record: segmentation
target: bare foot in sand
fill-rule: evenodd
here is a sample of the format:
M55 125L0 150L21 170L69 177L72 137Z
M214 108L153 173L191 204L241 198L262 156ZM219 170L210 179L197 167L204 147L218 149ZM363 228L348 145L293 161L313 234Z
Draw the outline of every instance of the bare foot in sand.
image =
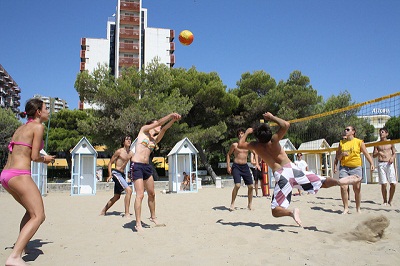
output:
M251 205L249 205L247 206L248 210L254 210Z
M235 210L234 204L233 206L232 204L229 208L229 212L230 210L231 212Z
M359 207L357 210L356 208L356 212L360 214L362 213Z
M144 230L142 226L140 225L141 226L137 225L134 227L137 232L143 232Z
M159 223L157 220L157 218L151 218L150 216L149 220L154 223L156 227L162 227L167 226L163 223Z
M349 214L349 209L344 209L341 214L344 215L345 214Z
M18 266L29 265L20 257L12 257L10 254L10 256L7 260L5 264L6 265L13 265Z
M339 186L350 185L356 184L357 183L361 181L361 177L360 177L356 175L350 175L352 176L348 176L340 179L338 181Z
M102 211L99 215L100 216L105 216L106 214L106 213Z
M302 227L302 224L300 218L300 214L299 214L300 212L298 208L296 208L292 211L292 215L291 216L297 224L301 227Z
M132 218L131 217L131 215L129 214L123 214L123 218L128 219Z

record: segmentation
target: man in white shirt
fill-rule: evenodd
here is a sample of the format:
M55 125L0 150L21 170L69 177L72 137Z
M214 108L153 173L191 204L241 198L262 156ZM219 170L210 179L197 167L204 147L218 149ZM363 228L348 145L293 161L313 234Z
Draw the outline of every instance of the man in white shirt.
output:
M303 172L305 171L309 171L308 166L308 165L302 158L302 153L297 153L296 158L297 156L297 160L294 162ZM298 190L298 194L294 194L292 195L297 195L301 196L301 192L299 188Z

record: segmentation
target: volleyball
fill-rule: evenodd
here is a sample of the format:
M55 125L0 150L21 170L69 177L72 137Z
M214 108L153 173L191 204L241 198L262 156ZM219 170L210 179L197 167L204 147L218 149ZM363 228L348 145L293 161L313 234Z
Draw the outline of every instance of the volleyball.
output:
M187 46L191 44L193 42L194 38L194 36L192 32L188 30L182 30L179 35L179 39L180 43Z

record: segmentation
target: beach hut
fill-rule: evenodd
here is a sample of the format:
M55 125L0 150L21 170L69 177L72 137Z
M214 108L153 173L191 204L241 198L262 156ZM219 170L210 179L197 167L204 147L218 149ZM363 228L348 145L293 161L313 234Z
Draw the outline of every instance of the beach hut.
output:
M295 147L290 140L286 138L287 139L283 139L279 141L280 146L286 151L293 151L297 149Z
M197 157L198 151L188 138L185 137L175 145L168 155L169 171L168 170L169 184L169 191L178 193L179 192L198 192L198 182L197 163ZM189 189L185 190L180 186L184 178L183 173L184 172L189 175L190 180Z
M309 170L319 175L326 176L331 174L331 156L329 151L330 147L329 143L324 139L319 139L314 141L304 142L299 146L298 151L303 153L304 160L306 161L309 167ZM323 151L317 151L321 149Z
M84 136L71 151L72 159L71 184L71 195L96 195L96 169L97 153L95 149Z
M47 194L47 164L32 161L31 164L31 175L40 192L42 196L46 194ZM43 156L48 154L43 150L41 150L40 153Z

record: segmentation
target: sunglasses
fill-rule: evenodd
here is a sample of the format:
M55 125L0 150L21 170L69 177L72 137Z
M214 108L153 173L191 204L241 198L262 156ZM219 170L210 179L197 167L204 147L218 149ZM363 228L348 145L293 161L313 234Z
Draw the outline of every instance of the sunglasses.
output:
M346 128L345 131L351 131L351 129L350 128Z

